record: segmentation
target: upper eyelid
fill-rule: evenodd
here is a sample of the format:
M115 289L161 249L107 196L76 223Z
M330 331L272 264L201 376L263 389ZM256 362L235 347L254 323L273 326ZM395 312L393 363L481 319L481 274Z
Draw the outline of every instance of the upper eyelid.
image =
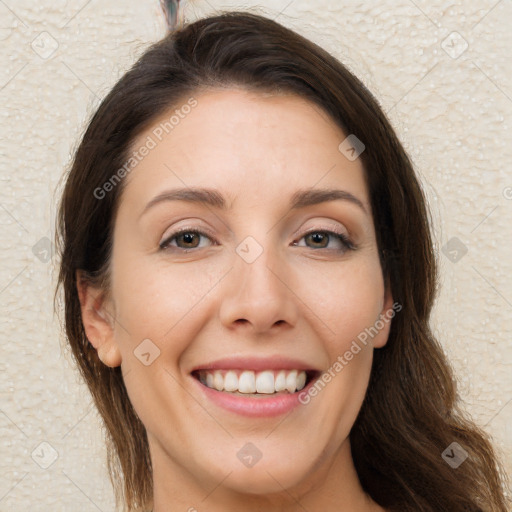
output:
M172 230L169 236L162 236L162 241L183 232L198 232L201 234L205 234L215 239L215 236L210 229L201 226L182 226L184 227L179 227ZM346 230L346 236L351 236L349 231L344 224L342 229L333 225L324 226L314 226L310 227L305 230L301 229L296 230L293 234L293 236L298 236L302 231L303 235L307 234L313 230L323 231L327 231L332 230L333 232Z
M311 229L326 230L332 229L333 231L340 230L346 231L346 236L351 236L351 232L348 228L345 223L341 223L340 221L330 220L317 221L323 225L317 225L306 229L306 233L310 231ZM203 226L186 226L174 228L171 232L172 236L184 230L199 231L212 237L215 238L215 236L212 231L208 228ZM300 233L304 231L302 227L293 232L292 236L296 236ZM170 237L162 237L162 241L163 240ZM309 220L307 218L306 222ZM168 231L167 229L164 233ZM231 233L233 231L229 230Z

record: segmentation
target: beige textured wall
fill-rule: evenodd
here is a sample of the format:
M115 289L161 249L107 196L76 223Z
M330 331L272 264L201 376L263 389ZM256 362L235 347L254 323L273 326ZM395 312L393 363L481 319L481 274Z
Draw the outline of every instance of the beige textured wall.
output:
M510 227L512 223L512 79L510 56L512 45L512 2L505 0L391 0L376 2L329 0L270 0L258 2L196 1L186 2L186 19L194 19L218 9L261 5L260 11L303 33L341 58L377 96L418 168L431 202L442 269L442 288L433 324L457 371L461 394L475 420L491 434L512 471L512 240ZM0 377L0 511L113 511L113 496L106 474L101 427L87 391L59 346L59 326L51 310L55 261L50 248L55 210L55 189L85 123L97 103L147 44L163 36L164 26L156 1L42 0L38 2L0 0L1 67L0 214L2 245L0 272L1 338Z

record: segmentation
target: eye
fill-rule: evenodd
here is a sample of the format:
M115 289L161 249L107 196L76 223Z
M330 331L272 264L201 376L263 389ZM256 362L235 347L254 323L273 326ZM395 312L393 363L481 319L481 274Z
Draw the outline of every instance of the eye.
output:
M313 243L312 248L334 250L344 252L348 250L354 250L355 246L351 241L349 237L343 233L329 230L324 230L314 229L305 233L301 239L305 239ZM332 240L338 243L339 248L333 247L332 248L325 246ZM298 246L298 242L292 245Z
M344 252L348 250L353 250L356 248L348 236L343 233L330 230L324 230L314 229L304 234L301 239L306 239L313 243L313 248L320 249L325 249ZM197 229L183 228L169 235L164 241L160 243L160 249L165 250L172 250L172 248L181 249L185 251L203 248L199 244L202 237L215 243L214 239L205 233ZM339 248L333 247L327 247L331 240L338 243ZM296 241L291 245L300 246ZM171 243L176 240L176 245Z
M201 248L198 244L201 237L207 238L209 240L214 241L211 237L200 231L196 229L184 228L173 233L162 242L160 244L160 249L168 249L173 247L177 247L179 249L187 250ZM176 240L177 246L172 245L171 242ZM183 242L182 246L179 244Z

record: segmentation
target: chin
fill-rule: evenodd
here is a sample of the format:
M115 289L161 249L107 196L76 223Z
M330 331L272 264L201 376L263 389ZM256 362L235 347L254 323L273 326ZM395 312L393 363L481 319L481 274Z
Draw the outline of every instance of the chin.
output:
M248 469L242 469L238 468L234 469L225 482L226 486L236 492L244 494L263 495L270 495L276 493L282 493L284 489L289 489L294 487L300 483L307 475L306 467L303 472L295 468L290 467L285 469L276 468L271 466L267 467L262 466L258 469L255 467Z
M225 464L220 464L218 459L215 464L207 464L212 481L219 481L219 474L226 478L223 485L235 492L244 494L265 495L276 493L282 493L284 489L294 488L306 480L313 473L314 468L312 463L315 459L311 453L310 457L297 459L296 454L274 450L271 456L265 458L265 455L251 466L245 466L237 457L228 461L224 455Z

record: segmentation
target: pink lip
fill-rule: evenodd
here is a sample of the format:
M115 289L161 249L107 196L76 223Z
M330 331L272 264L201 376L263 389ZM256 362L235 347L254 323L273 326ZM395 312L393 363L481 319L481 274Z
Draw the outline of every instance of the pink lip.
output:
M300 404L299 395L308 389L313 383L320 371L311 367L311 365L297 359L277 355L265 358L249 357L230 357L220 359L194 367L191 372L193 379L207 398L215 404L226 410L248 417L275 417L289 412ZM262 397L247 397L218 391L203 384L193 376L200 370L229 370L251 370L256 372L266 370L290 370L294 369L307 371L309 377L314 375L303 389L294 393L284 393Z
M299 360L284 357L276 355L267 358L245 357L233 357L220 359L212 362L194 367L191 372L199 370L210 370L233 369L258 371L269 370L291 370L293 369L311 371L319 371L311 366L311 365Z
M265 398L245 397L217 391L206 386L196 380L197 384L201 389L207 398L217 405L229 411L245 416L254 418L257 417L272 417L281 415L287 413L296 407L301 404L298 399L299 392L290 394L274 395ZM309 383L301 392L307 389L311 383Z
M256 418L273 417L288 413L300 405L299 395L307 391L314 383L320 372L314 371L314 375L302 390L292 393L284 392L266 397L259 397L243 396L215 390L203 384L193 376L193 380L207 399L225 410L247 417ZM248 360L244 360L244 366L239 362L235 364L233 359L217 361L209 365L200 367L200 369L251 369L255 371L266 369L307 369L304 365L293 361L269 362L252 360L249 364Z

